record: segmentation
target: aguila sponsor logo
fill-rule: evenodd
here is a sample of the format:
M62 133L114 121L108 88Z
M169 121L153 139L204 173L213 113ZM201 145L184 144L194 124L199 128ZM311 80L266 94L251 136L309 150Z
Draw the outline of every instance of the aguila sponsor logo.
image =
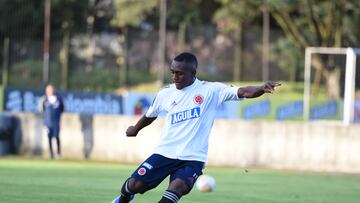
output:
M177 123L182 122L187 120L196 118L200 117L200 107L196 107L196 108L191 109L179 112L172 114L171 115L171 123L172 125Z

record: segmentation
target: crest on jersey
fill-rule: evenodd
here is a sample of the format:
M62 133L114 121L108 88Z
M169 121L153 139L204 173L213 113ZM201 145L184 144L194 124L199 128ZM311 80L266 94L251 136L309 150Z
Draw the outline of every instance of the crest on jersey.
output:
M142 168L138 169L137 173L141 176L145 175L146 173L146 169L144 167L140 167Z
M196 95L194 98L194 102L197 104L199 104L203 103L204 99L202 95Z

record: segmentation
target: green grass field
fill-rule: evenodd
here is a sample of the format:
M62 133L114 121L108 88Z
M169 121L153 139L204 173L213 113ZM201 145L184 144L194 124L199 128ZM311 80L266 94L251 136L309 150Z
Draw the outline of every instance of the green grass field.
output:
M43 203L47 202L56 203L106 203L111 201L117 194L122 183L134 169L135 165L124 165L112 163L84 162L60 161L34 160L15 158L0 158L0 202L7 203ZM350 175L306 173L250 169L248 173L243 169L210 168L206 169L204 173L214 176L217 181L216 191L209 193L202 193L194 189L189 195L182 198L181 203L301 203L352 203L359 202L360 196L360 176ZM138 195L133 203L157 203L167 185L167 180L157 188L142 195Z

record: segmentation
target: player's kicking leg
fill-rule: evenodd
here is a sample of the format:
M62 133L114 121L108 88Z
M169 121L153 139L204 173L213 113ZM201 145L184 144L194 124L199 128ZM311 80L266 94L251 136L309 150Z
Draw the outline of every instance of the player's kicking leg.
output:
M129 189L129 182L134 180L130 178L126 180L121 189L121 195L120 195L113 200L112 203L127 203L134 199L135 195L135 189L134 192Z
M190 191L190 189L186 184L185 182L179 179L177 179L173 181L172 180L168 188L163 194L162 198L161 199L158 203L177 203L182 196L186 194Z
M189 193L193 187L196 181L197 177L201 175L202 173L202 169L204 164L203 162L193 161L179 161L182 165L170 175L170 183L168 189L164 192L162 197L159 203L177 203L181 197Z
M140 193L142 194L151 189L159 185L170 173L169 167L171 167L172 160L167 159L167 158L157 154L153 154L139 166L128 180L126 180L122 187L121 191L121 195L115 199L112 203L127 203L134 198L135 194Z

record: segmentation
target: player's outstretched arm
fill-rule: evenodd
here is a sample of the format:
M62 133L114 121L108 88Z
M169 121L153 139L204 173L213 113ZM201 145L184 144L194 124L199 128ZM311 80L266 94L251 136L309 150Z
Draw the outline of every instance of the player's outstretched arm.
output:
M151 124L157 117L152 118L146 117L144 114L140 119L135 125L136 126L129 126L126 132L126 136L130 137L134 137L137 136L138 132L145 127Z
M265 93L271 93L276 89L274 88L281 85L281 84L276 82L272 82L270 81L265 83L261 86L252 86L242 87L238 89L238 96L241 98L255 98L260 96L264 94Z

